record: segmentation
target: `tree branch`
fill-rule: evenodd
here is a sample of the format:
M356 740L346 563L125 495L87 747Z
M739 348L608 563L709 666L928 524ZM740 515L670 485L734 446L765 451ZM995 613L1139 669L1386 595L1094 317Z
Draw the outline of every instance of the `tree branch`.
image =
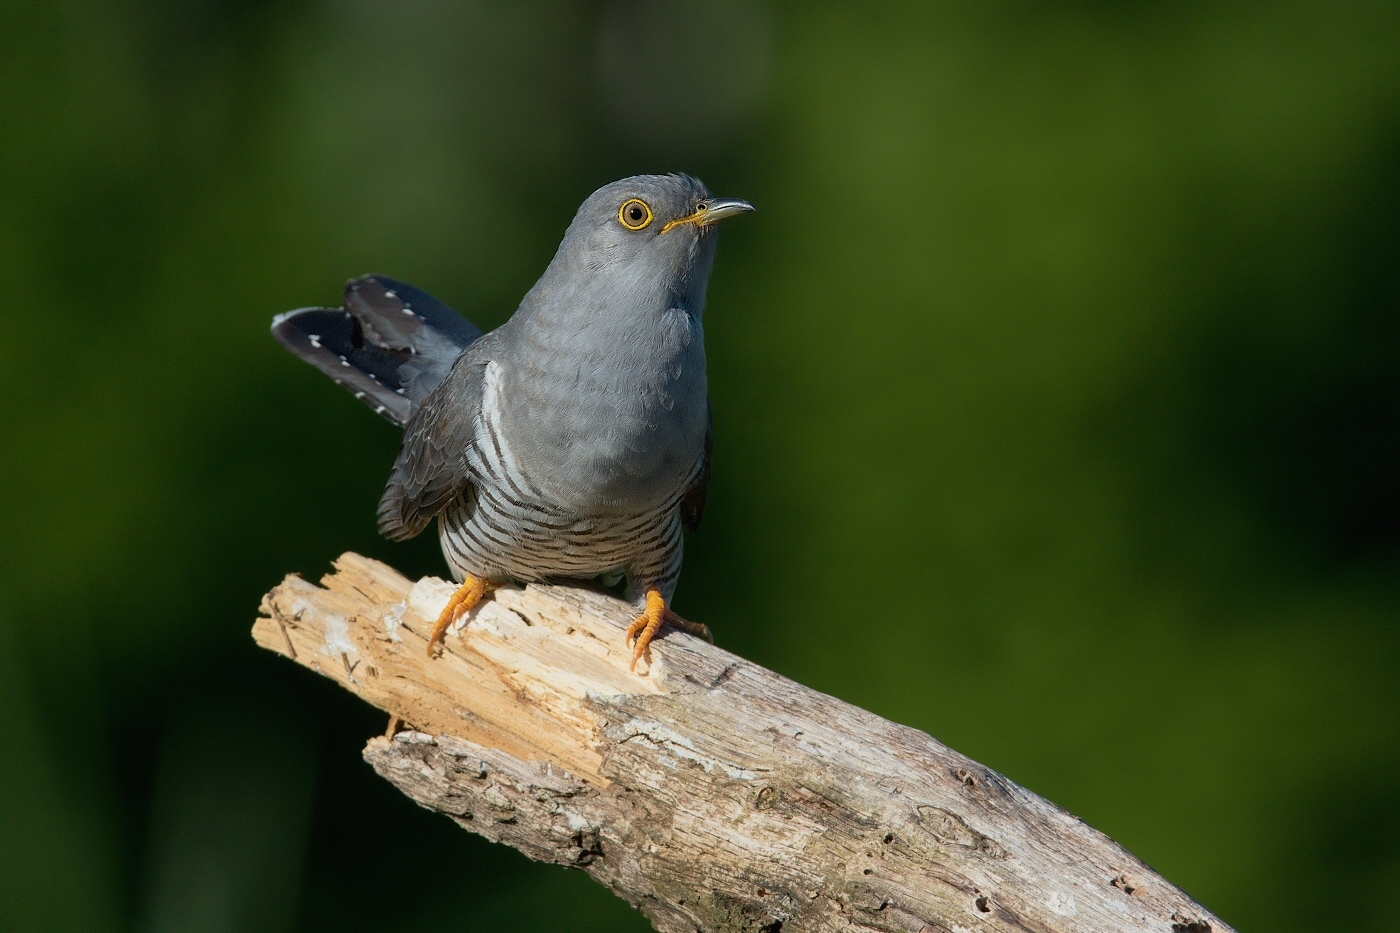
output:
M426 634L454 587L434 577L412 583L384 564L346 553L321 588L292 575L265 597L253 634L258 643L319 672L410 725L403 732L370 740L363 756L382 775L421 805L536 859L581 868L640 909L660 931L966 931L1228 933L1227 926L1111 840L1054 805L921 733L814 691L687 635L665 630L654 644L650 668L631 674L622 635L632 611L609 596L557 585L502 590L479 608L436 660L426 658Z

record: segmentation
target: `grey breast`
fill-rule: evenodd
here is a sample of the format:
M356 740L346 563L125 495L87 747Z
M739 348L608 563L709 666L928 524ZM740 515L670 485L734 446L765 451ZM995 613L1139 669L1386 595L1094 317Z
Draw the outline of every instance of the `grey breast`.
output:
M443 548L455 568L528 580L559 576L589 576L618 571L672 585L679 567L680 533L677 505L701 467L705 425L705 366L701 322L683 308L611 309L612 340L604 328L571 329L527 312L504 328L498 353L481 368L482 392L474 439L465 456L476 481L474 495L450 508L442 527ZM646 338L618 342L617 332L644 334Z

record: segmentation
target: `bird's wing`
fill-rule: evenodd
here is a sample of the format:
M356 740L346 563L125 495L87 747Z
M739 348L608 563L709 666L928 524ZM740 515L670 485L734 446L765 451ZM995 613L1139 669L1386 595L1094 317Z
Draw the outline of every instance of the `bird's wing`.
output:
M698 530L704 512L708 482L710 477L712 459L713 431L712 410L707 400L707 419L701 466L700 470L683 496L681 502L681 514L683 527L688 533Z
M475 426L482 399L485 369L497 339L489 334L460 355L446 376L416 409L405 427L403 443L377 510L379 532L391 540L406 540L419 534L455 497L468 493L472 480L465 453L474 438Z
M405 426L416 408L442 380L462 351L481 336L480 330L426 292L384 276L372 275L347 282L341 308L303 308L274 317L272 334L284 347L330 376L391 422Z

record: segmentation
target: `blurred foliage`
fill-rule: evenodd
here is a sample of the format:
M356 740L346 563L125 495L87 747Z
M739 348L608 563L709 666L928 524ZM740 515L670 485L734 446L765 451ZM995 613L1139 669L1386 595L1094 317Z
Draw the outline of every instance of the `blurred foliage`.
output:
M358 760L383 718L303 671L255 651L247 634L261 594L292 569L315 576L343 549L370 553L413 573L442 572L433 540L393 547L374 535L373 507L397 445L395 431L268 339L269 317L293 306L336 302L344 278L376 270L420 284L486 327L501 323L545 264L578 202L597 185L636 171L688 171L760 210L725 230L706 315L718 443L706 527L691 540L677 607L715 628L721 644L825 691L925 730L1083 816L1245 931L1400 928L1400 58L1400 7L1384 3L610 3L606 4L223 0L52 0L0 5L0 255L11 405L0 451L0 721L0 927L10 930L644 929L640 916L579 874L528 863L412 806Z

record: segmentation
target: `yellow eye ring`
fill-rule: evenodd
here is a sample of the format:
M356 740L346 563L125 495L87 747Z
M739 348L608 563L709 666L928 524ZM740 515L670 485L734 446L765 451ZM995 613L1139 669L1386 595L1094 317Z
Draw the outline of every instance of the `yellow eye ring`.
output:
M653 221L653 213L647 202L634 198L628 200L621 205L618 215L618 220L625 228L635 231L640 230L648 226Z

